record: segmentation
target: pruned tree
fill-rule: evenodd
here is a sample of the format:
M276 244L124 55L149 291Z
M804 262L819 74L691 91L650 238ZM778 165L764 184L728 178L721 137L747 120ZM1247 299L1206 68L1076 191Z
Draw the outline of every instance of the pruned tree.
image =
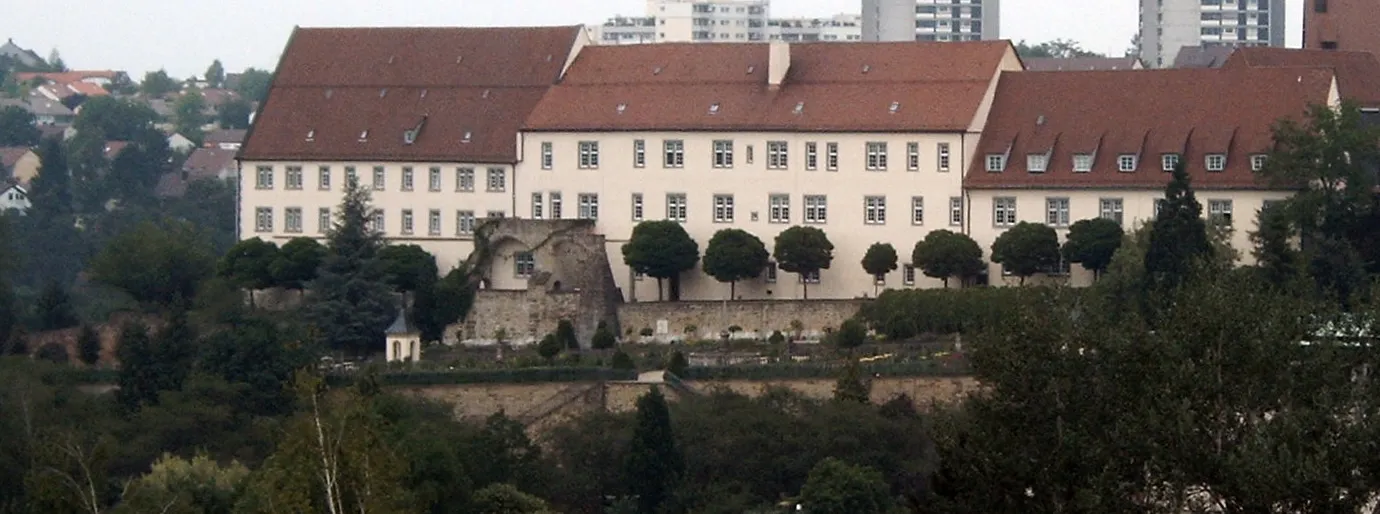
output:
M1002 265L1005 270L1019 277L1021 285L1024 285L1026 278L1037 273L1050 272L1059 265L1060 253L1057 233L1047 225L1025 222L1021 222L998 236L992 247L992 258L994 262Z
M717 231L711 238L706 249L702 266L705 273L721 282L730 283L730 299L736 298L736 281L758 278L769 263L770 255L762 241L754 235L740 229L725 229Z
M281 258L279 249L276 244L255 237L237 242L220 260L217 267L217 275L228 280L240 288L250 291L250 301L253 306L253 291L270 288L277 284L273 267Z
M885 279L885 275L898 268L898 258L896 250L891 244L878 242L871 245L867 250L861 262L862 266L867 273L873 276L874 288L874 295L878 294L877 289Z
M390 284L398 291L414 292L429 287L436 282L439 274L434 256L417 245L389 245L382 248L379 252L379 257L385 268Z
M834 246L822 229L814 227L802 226L793 226L779 233L775 239L774 250L775 259L782 270L800 275L803 289L803 298L808 299L808 280L805 279L806 275L817 274L822 270L829 268L832 262Z
M1066 261L1080 264L1094 273L1094 280L1098 279L1111 263L1113 256L1120 247L1124 233L1121 225L1113 220L1102 218L1094 218L1075 222L1070 228L1067 239L1062 248L1062 254Z
M921 269L926 276L942 279L946 289L950 279L954 277L963 278L978 275L983 270L982 250L974 240L965 234L956 233L945 229L932 231L922 240L916 243L912 253L912 264Z
M679 278L682 273L693 268L699 258L698 244L693 240L679 223L667 220L640 222L634 229L630 240L622 246L624 261L634 271L657 279L659 300L664 299L663 288L663 280L672 280L672 300L679 300Z
M326 248L313 238L307 237L298 237L290 240L279 249L276 257L269 266L269 270L273 284L281 287L303 291L310 282L315 279L327 252Z
M554 334L546 334L540 341L538 345L538 354L547 361L548 365L554 364L554 360L564 349L564 345L558 340Z
M77 344L78 356L81 361L89 366L94 366L99 363L101 351L101 343L100 336L92 326L88 324L83 324L78 333Z

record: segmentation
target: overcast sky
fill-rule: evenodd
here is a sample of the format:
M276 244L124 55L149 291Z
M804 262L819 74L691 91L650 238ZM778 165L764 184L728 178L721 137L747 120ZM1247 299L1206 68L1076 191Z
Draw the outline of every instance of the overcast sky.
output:
M476 26L593 24L616 14L641 15L645 9L645 0L233 0L227 1L181 0L76 0L55 11L52 3L6 0L0 11L0 34L45 57L56 47L71 68L126 70L137 80L147 71L165 67L175 78L202 74L213 59L220 58L229 72L249 67L273 68L293 26ZM1128 46L1137 26L1138 0L1002 0L1001 37L1034 42L1062 38L1078 40L1088 49L1120 55ZM843 12L858 13L861 0L773 0L772 16L826 16ZM1298 46L1301 38L1301 0L1288 0L1289 46Z

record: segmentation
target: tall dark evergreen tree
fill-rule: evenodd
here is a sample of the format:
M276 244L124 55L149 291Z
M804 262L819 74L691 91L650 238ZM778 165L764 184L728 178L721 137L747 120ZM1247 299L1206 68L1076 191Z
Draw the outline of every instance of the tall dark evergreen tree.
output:
M664 398L658 389L654 388L637 401L636 423L625 464L625 481L632 495L637 498L638 514L658 514L668 503L684 470L684 460L675 443L668 407Z
M1286 210L1280 206L1267 206L1259 212L1257 220L1257 230L1250 233L1250 237L1255 246L1253 253L1262 276L1266 281L1277 286L1285 286L1301 276L1300 256L1290 241L1293 232Z
M119 387L116 394L119 401L125 408L131 411L138 410L140 406L156 402L159 382L157 375L158 369L154 363L156 359L154 345L147 325L139 322L130 322L123 327L118 340L117 355L120 365L117 383Z
M338 212L336 222L327 237L327 253L317 277L312 284L312 302L309 308L309 317L321 341L330 348L343 350L358 356L367 354L383 344L383 331L396 315L398 306L392 295L385 267L378 255L384 244L380 235L371 225L372 211L369 192L354 182L346 180L344 198Z
M57 330L77 326L79 322L72 306L70 297L66 289L56 282L50 282L43 290L35 305L36 329L40 331Z
M81 361L89 366L95 366L99 362L101 350L101 343L100 336L91 325L83 324L79 332L77 341L78 351L78 356Z
M1173 171L1171 180L1166 187L1164 200L1158 216L1153 224L1145 259L1146 286L1154 288L1165 289L1176 288L1195 267L1212 256L1212 248L1207 235L1205 222L1202 217L1202 208L1191 187L1191 180L1181 162Z

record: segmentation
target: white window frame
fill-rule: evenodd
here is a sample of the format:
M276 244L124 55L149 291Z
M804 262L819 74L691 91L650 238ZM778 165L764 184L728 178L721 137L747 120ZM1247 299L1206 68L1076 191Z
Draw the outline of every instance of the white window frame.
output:
M924 225L924 200L923 196L913 196L911 202L912 224L915 225Z
M1046 222L1049 226L1056 227L1069 227L1071 218L1070 213L1070 199L1067 197L1048 197L1046 200L1047 217Z
M535 274L536 268L535 255L531 252L519 252L514 255L514 277L520 279L526 279L531 277Z
M1205 165L1208 172L1220 172L1225 170L1227 159L1226 154L1218 153L1214 153L1205 155Z
M997 227L1010 227L1017 224L1017 199L1014 197L993 197L993 224Z
M908 286L914 286L916 281L916 268L911 264L904 264L902 269L903 275L903 285Z
M440 192L442 187L441 167L437 166L428 167L428 191L433 192Z
M272 166L258 166L256 169L256 173L255 188L261 190L271 190L274 186L274 170Z
M302 190L304 181L302 167L300 166L287 166L285 169L285 189L290 190Z
M270 207L256 207L255 212L255 231L259 233L269 233L273 232L273 209Z
M803 222L807 224L827 224L828 218L828 204L827 195L804 195L803 200L804 209L803 218Z
M1047 156L1044 154L1027 154L1027 171L1031 173L1044 173L1047 168Z
M839 144L836 142L828 142L826 145L826 167L827 171L838 171L839 167Z
M937 143L937 164L939 172L949 172L950 170L951 159L950 152L950 143Z
M439 236L442 231L441 211L438 209L430 209L428 212L428 235L433 236Z
M920 165L920 157L919 142L907 142L907 171L919 171Z
M1162 171L1168 172L1172 172L1174 168L1181 160L1181 156L1176 153L1166 153L1161 156Z
M960 196L955 196L949 198L949 226L960 226L963 224L964 212L964 199Z
M717 194L713 196L713 221L716 223L733 223L735 218L735 205L734 196L730 194Z
M683 168L685 152L684 140L663 140L663 168Z
M414 233L414 217L412 209L403 209L401 215L400 226L402 235L410 235Z
M535 192L531 194L531 215L532 219L537 220L543 219L544 213L544 194L540 192Z
M764 277L764 282L770 284L777 283L779 266L776 262L769 262L765 270Z
M819 284L821 280L821 272L818 270L815 271L798 273L798 279L800 283L809 284Z
M303 233L303 216L301 207L289 207L284 209L285 217L284 215L285 223L284 232L289 233Z
M578 144L578 165L579 169L599 169L599 145L597 141L580 141Z
M713 152L712 157L713 168L722 169L729 169L733 168L733 158L734 142L731 140L714 140L712 143Z
M1132 172L1136 171L1138 164L1138 160L1136 154L1119 154L1117 160L1119 172Z
M1268 160L1268 154L1255 154L1250 157L1251 161L1251 168L1253 172L1257 172L1262 171Z
M598 220L599 215L599 199L597 193L581 193L577 195L578 205L578 219Z
M400 190L403 191L414 191L414 169L410 166L404 166L402 169L402 176Z
M541 142L541 154L540 159L541 165L541 169L546 170L553 170L554 160L553 142Z
M1229 228L1233 226L1233 201L1230 199L1208 199L1208 218L1210 222L1222 227Z
M487 169L486 178L486 191L491 192L506 192L506 169L492 167Z
M328 191L331 190L331 167L327 165L322 165L318 167L318 190Z
M887 142L866 142L866 169L869 171L885 171L888 169Z
M807 171L814 171L818 169L818 150L816 142L805 142L805 166Z
M684 193L667 193L666 198L666 219L672 221L684 223L688 218L688 195Z
M473 192L475 189L475 169L471 167L458 167L456 170L456 192Z
M987 154L985 158L985 168L987 172L1003 172L1005 167L1005 162L1006 158L1004 154Z
M372 190L379 191L385 190L386 186L386 168L383 166L374 166L372 172Z
M637 139L633 141L633 168L645 168L646 162L646 151L645 140L641 139Z
M506 218L506 212L502 210L491 210L486 212L486 219L502 219Z
M459 237L471 236L474 232L476 217L474 210L456 210L456 235Z
M767 144L768 157L767 168L781 170L788 169L789 163L788 142L784 141L768 141Z
M769 223L776 224L787 224L791 222L790 194L769 194Z
M347 184L358 185L357 171L355 166L344 166L345 175L345 179Z
M1080 153L1072 155L1072 162L1073 172L1078 173L1086 173L1091 171L1093 162L1093 158L1092 154Z
M325 234L329 232L333 225L333 220L331 216L331 209L328 207L323 207L318 209L318 233Z
M1103 219L1107 219L1115 222L1119 225L1124 225L1124 200L1121 198L1099 198L1099 217Z
M373 230L380 234L386 234L386 217L385 212L381 209L374 209L373 216Z
M549 194L550 214L549 212L550 219L554 220L563 218L563 197L561 192L550 192Z
M644 220L645 210L643 195L640 193L631 193L631 220L635 222L640 222Z

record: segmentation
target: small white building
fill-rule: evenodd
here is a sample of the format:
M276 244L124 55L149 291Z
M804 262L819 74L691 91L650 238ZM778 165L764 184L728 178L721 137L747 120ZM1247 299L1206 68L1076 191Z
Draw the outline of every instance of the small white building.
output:
M0 214L12 209L24 214L31 206L27 191L23 186L13 183L9 183L0 193Z
M411 323L406 314L406 305L404 301L399 309L398 315L394 322L385 330L386 342L385 354L387 362L417 362L421 357L420 331Z
M195 143L185 136L179 133L174 133L167 138L169 148L175 152L182 153L184 154L190 152L197 147Z

